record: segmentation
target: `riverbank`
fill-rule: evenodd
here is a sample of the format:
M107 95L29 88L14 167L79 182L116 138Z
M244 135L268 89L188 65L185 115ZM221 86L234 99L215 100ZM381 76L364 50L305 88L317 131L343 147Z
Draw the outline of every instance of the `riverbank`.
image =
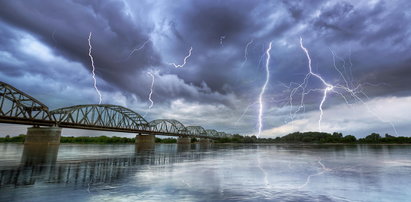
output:
M383 137L376 133L373 133L363 138L358 139L354 136L350 135L343 136L343 133L337 133L307 132L302 133L296 132L281 137L271 138L258 138L255 136L243 136L236 134L229 138L219 138L214 140L215 143L233 143L248 144L259 143L282 144L310 145L315 144L330 145L347 144L345 145L354 144L381 144L388 145L411 144L411 137L405 137L401 136L397 137L387 134ZM60 142L61 143L91 144L135 144L135 138L120 137L112 136L113 137L101 136L96 137L82 136L77 137L71 136L62 136ZM24 143L26 135L0 137L0 142L17 142ZM177 143L177 138L161 138L155 137L155 143ZM198 142L197 138L192 138L190 142L194 143Z
M110 137L106 136L91 137L87 136L81 136L77 137L71 136L61 136L60 143L65 143L86 144L134 144L135 142L135 138L120 137L114 136ZM0 143L24 143L26 135L17 135L19 136L14 136L12 137L8 136L4 137L0 137ZM155 138L155 142L158 143L177 143L177 139L173 138ZM193 143L197 142L197 138L191 138Z
M387 134L383 137L379 134L373 133L363 138L356 139L358 138L350 134L345 136L341 133L333 132L335 133L313 132L295 132L281 137L271 138L258 138L255 136L245 136L235 135L231 138L221 138L215 141L218 143L273 143L298 144L411 144L411 137L405 137L401 136L397 137Z

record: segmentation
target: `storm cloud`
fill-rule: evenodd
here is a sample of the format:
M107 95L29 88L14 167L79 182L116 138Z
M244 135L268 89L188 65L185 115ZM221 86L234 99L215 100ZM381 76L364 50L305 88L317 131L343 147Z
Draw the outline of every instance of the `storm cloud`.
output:
M216 128L230 132L249 134L255 133L257 110L256 101L265 77L265 51L269 42L273 42L270 81L265 97L264 128L267 136L281 135L279 128L289 128L293 122L314 124L322 94L314 91L305 97L305 111L300 111L291 121L290 114L300 97L296 97L290 102L291 89L303 81L308 71L306 57L299 44L300 37L304 38L304 46L308 48L313 62L313 70L334 85L345 85L360 90L363 103L385 104L380 100L394 99L398 102L406 101L411 94L411 57L409 49L411 42L411 4L408 0L385 1L327 1L323 0L307 1L264 1L233 0L221 1L195 0L171 1L161 0L151 1L147 0L129 1L125 0L91 1L64 0L58 1L14 1L0 0L0 79L41 100L52 108L89 103L95 103L99 100L92 84L88 39L91 31L92 53L96 68L97 84L103 95L103 103L124 105L140 113L148 113L148 119L165 118L183 119L187 124L204 124L208 128ZM346 130L340 127L327 127L327 130L341 130L360 136L367 132L392 132L390 124L385 127L364 123L370 129ZM323 107L331 113L337 113L347 102L337 94L332 94ZM153 94L154 107L148 111L151 78L148 71L155 75ZM181 64L191 47L192 53L184 67L176 68L169 63ZM312 89L322 88L321 83L312 78L307 85ZM402 136L411 129L404 126L406 120L400 119ZM312 130L312 127L299 126L294 130ZM349 104L362 104L355 100L348 100ZM357 113L352 108L352 117Z

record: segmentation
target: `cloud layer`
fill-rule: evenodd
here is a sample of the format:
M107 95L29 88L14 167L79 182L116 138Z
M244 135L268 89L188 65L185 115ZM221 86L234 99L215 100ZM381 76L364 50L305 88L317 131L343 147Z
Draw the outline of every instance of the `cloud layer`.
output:
M297 93L290 102L291 87L303 81L308 70L306 57L299 46L300 35L313 58L313 70L335 85L346 85L361 91L361 100L375 107L382 106L387 109L380 113L382 117L398 113L398 120L390 120L399 125L399 133L404 136L411 129L404 114L409 106L405 102L411 94L409 85L411 73L410 37L411 3L405 0L387 1L259 1L233 0L223 1L187 0L175 2L166 0L144 1L111 0L102 2L69 0L55 1L12 1L0 0L0 80L7 82L37 98L53 108L79 104L99 102L93 87L87 38L92 31L93 55L96 67L97 83L103 95L103 103L123 105L143 114L148 110L151 78L146 72L154 72L155 80L152 98L155 104L146 117L150 119L163 118L177 118L188 124L205 125L210 128L245 134L255 134L257 111L256 99L265 77L264 64L264 52L269 42L273 41L271 69L271 79L265 96L264 127L266 136L282 135L295 130L316 130L319 103L321 99L321 92L313 91L305 97L305 108L290 120L290 111L296 110L289 105L297 106L301 95ZM391 126L368 121L370 113L365 111L360 117L355 111L346 110L345 100L333 93L325 103L324 130L331 132L338 130L361 136L372 131L392 133ZM168 63L181 64L192 46L192 54L184 67L175 68ZM310 80L306 88L315 89L324 87L318 81ZM360 110L362 103L352 98L348 102ZM335 64L340 72L335 69L332 50L335 54ZM388 103L393 100L398 103L394 106ZM340 120L336 120L341 114L345 116ZM291 122L296 127L290 129Z

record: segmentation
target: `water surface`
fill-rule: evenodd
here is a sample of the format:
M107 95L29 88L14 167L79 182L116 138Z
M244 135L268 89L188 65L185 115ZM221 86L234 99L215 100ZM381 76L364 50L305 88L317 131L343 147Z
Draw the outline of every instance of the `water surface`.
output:
M0 201L158 201L162 200L173 201L326 201L409 201L411 197L411 145L335 145L331 146L317 145L306 146L286 145L241 145L237 144L219 145L195 145L158 144L153 147L137 147L131 144L125 145L90 145L62 144L56 147L28 147L21 144L0 144Z

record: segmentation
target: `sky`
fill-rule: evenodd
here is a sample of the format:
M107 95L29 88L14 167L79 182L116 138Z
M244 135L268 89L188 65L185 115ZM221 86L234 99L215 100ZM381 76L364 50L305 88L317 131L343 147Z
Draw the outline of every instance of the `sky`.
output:
M207 129L264 137L275 137L298 131L340 132L362 137L374 132L393 135L410 136L411 124L411 36L411 2L407 0L374 1L327 1L321 0L303 1L289 0L277 1L255 0L182 0L178 1L156 0L115 0L97 1L77 0L43 1L0 0L0 80L10 84L43 102L51 109L82 104L99 104L99 96L94 86L91 59L89 55L89 38L95 70L96 85L101 95L102 103L124 106L142 115L149 121L162 118L177 119L185 125L200 125ZM22 130L20 126L2 125L1 131ZM307 49L314 74L310 74L308 58L302 47ZM268 61L267 50L271 42L271 47ZM261 91L267 80L266 89Z

